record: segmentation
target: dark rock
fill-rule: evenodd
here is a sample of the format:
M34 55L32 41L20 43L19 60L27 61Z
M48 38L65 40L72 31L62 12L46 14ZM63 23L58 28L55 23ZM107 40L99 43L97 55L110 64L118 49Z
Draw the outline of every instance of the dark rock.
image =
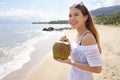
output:
M70 30L72 28L66 27L62 28L58 28L48 27L49 28L44 28L41 30L46 31L61 31L66 30Z
M53 31L55 29L53 27L49 27L48 30L49 31Z
M55 29L52 27L48 27L50 28L44 28L41 30L46 31L53 31Z
M41 29L44 31L48 31L48 29L46 28Z

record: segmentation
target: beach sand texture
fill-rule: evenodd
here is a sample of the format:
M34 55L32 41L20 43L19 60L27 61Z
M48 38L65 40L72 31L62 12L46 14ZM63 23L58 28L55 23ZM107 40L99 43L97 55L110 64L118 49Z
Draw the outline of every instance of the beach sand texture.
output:
M102 73L98 74L94 74L94 76L95 80L120 80L120 59L119 61L120 55L120 28L112 28L104 26L100 26L99 28L98 26L98 30L100 34L101 42L102 50L103 48L102 52L101 56L102 56L104 63L104 64L103 68ZM9 75L2 79L3 80L69 80L69 71L70 65L58 62L54 60L52 55L52 51L50 51L48 55L45 60L41 63L36 65L32 70L29 70L27 74L24 74L24 70L26 69L21 69L18 74L18 72L11 73L11 75ZM67 30L66 34L71 40L72 41L74 39L76 32L72 30L68 31ZM29 67L32 67L32 65L29 65ZM20 77L24 77L24 79L22 78ZM23 76L24 75L26 76Z

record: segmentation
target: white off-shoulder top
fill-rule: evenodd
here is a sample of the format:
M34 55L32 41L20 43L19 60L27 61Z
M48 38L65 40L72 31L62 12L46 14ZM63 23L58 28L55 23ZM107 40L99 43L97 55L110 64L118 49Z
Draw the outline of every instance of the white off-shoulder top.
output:
M85 63L89 64L90 67L101 66L103 65L103 60L102 62L101 56L98 49L98 45L97 44L93 45L86 46L80 45L79 45L75 42L74 41L71 45L72 49L71 55L71 59L74 61ZM93 80L93 76L92 72L87 71L76 68L78 67L73 66L71 67L70 76L70 80Z

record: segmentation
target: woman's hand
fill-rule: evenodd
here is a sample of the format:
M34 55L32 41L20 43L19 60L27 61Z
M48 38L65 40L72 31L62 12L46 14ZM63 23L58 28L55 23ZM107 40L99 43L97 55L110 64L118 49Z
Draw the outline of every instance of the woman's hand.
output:
M65 35L61 37L60 40L61 41L65 42L69 42L69 39L65 36L67 35Z
M71 59L61 60L63 59L54 59L62 63L72 64L72 63Z

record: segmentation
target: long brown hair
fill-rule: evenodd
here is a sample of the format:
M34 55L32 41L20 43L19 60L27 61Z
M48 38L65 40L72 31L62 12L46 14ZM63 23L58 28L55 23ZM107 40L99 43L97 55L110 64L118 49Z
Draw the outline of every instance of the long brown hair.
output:
M82 13L85 17L87 14L88 18L85 24L86 28L92 32L95 38L98 45L99 52L101 53L101 49L99 36L98 32L95 26L92 18L90 13L86 7L83 3L84 2L80 2L80 3L72 5L70 8L76 8L80 10L81 10Z

